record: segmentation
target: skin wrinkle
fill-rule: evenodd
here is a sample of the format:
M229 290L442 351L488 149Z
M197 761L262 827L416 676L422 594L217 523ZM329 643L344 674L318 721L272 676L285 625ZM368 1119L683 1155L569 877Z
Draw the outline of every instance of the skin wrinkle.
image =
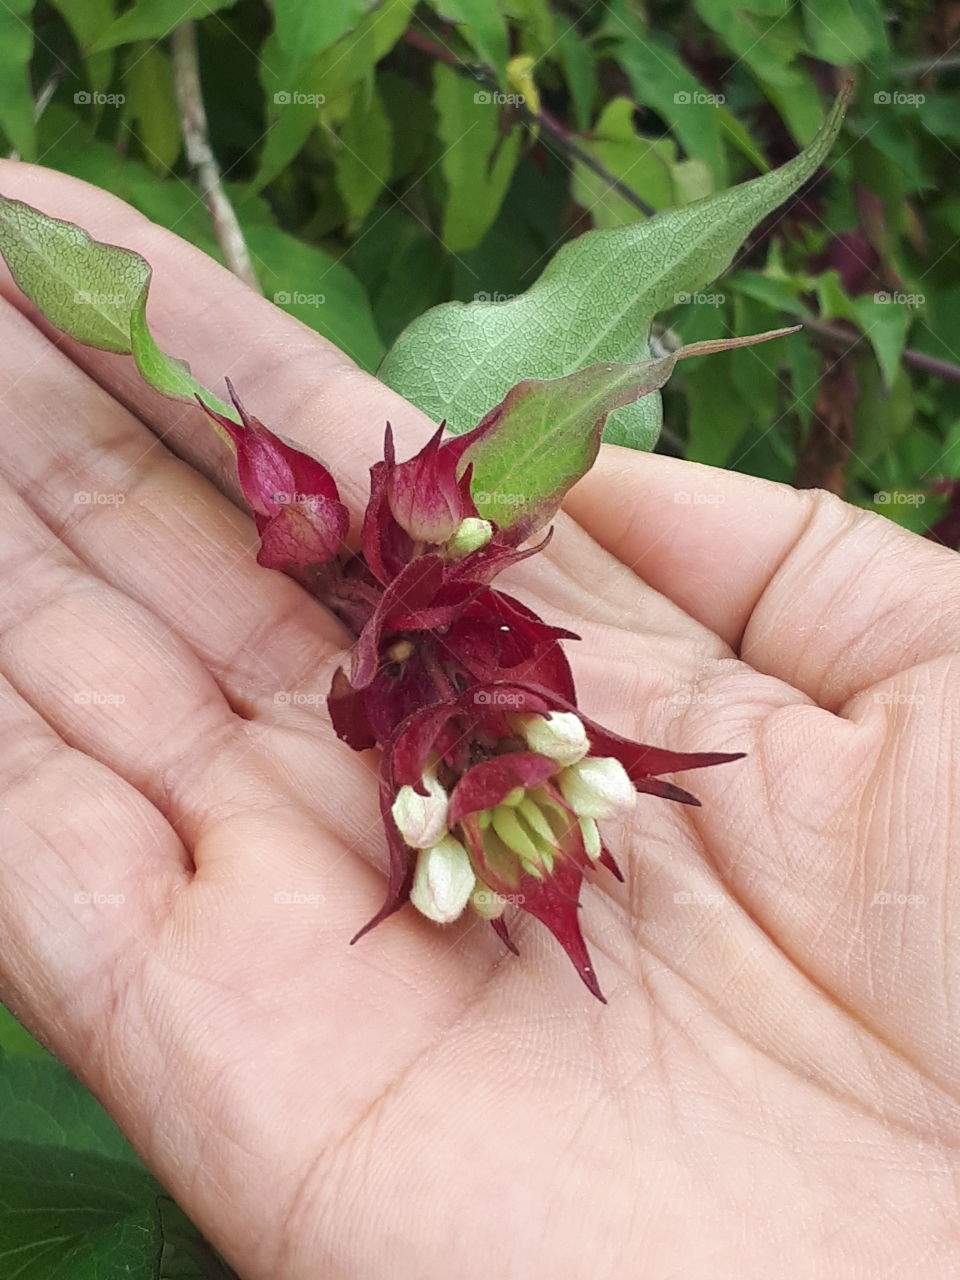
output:
M897 1231L903 1249L920 1256L923 1231L898 1208L902 1195L921 1204L924 1190L918 1183L885 1181L877 1168L867 1203L857 1203L856 1143L851 1138L863 1135L857 1108L842 1098L827 1111L829 1097L818 1081L846 1082L846 1093L861 1101L863 1071L852 1070L859 1056L874 1065L891 1099L892 1110L919 1109L917 1090L929 1098L931 1117L944 1116L943 1101L914 1071L888 1054L838 1012L822 1002L804 1001L802 993L807 989L775 958L785 943L806 950L802 940L812 920L801 900L803 879L795 880L796 907L782 900L774 928L775 948L759 949L752 984L749 970L743 969L744 981L734 985L722 950L712 950L708 934L700 947L690 948L685 925L665 901L675 882L663 879L668 847L674 847L675 875L696 873L696 885L707 885L713 863L724 867L724 859L712 854L719 830L727 830L738 873L749 887L749 902L763 904L769 889L760 879L760 868L769 868L771 885L784 875L798 875L804 866L802 847L789 851L789 864L774 838L764 847L765 821L777 833L768 815L766 820L748 793L747 768L691 775L692 788L704 797L704 809L697 814L706 848L690 836L690 814L657 817L654 801L645 806L644 826L649 812L650 835L642 834L639 822L632 833L642 872L634 876L636 894L649 883L650 849L662 863L660 879L652 885L645 916L628 915L621 897L615 908L601 909L602 892L590 893L584 913L604 937L607 950L619 959L610 963L616 998L601 1020L597 1011L582 1008L572 976L563 969L559 953L546 939L525 947L522 963L496 955L496 981L489 982L490 1000L477 988L473 1014L465 1019L453 1044L440 1041L430 1066L415 1081L412 1093L400 1093L393 1108L378 1126L368 1126L378 1139L394 1138L404 1154L404 1177L393 1180L388 1199L370 1202L378 1182L382 1193L389 1170L370 1137L371 1178L359 1177L345 1159L337 1162L336 1200L349 1206L343 1221L323 1198L331 1190L319 1185L294 1265L296 1273L280 1276L260 1269L270 1250L278 1211L269 1212L262 1195L250 1191L251 1165L235 1151L219 1151L215 1142L207 1150L208 1184L239 1189L232 1212L214 1215L203 1201L203 1184L191 1188L202 1225L227 1241L255 1280L304 1280L317 1274L317 1259L324 1261L323 1274L348 1280L367 1280L365 1265L371 1256L362 1252L363 1231L355 1231L353 1240L348 1226L368 1228L374 1212L386 1238L399 1238L403 1247L400 1274L432 1280L442 1267L472 1280L473 1262L461 1242L476 1241L470 1208L488 1209L500 1215L511 1212L504 1190L492 1179L482 1201L465 1202L458 1192L456 1170L445 1162L447 1152L411 1129L424 1106L442 1107L445 1115L487 1105L483 1076L492 1070L502 1070L511 1046L505 1030L544 1000L554 1016L525 1025L523 1043L529 1044L534 1064L549 1044L565 1047L571 1075L582 1071L594 1083L590 1048L596 1042L597 1027L604 1025L604 1053L611 1066L603 1068L613 1078L628 1079L636 1056L638 1021L632 1007L643 1001L643 1010L651 993L675 1009L677 999L685 999L678 1021L686 1036L699 1038L705 1058L716 1043L709 1020L697 1017L697 1011L718 1012L749 1034L738 1034L746 1055L744 1073L750 1072L751 1089L766 1082L768 1096L780 1099L786 1120L800 1136L823 1132L829 1116L853 1154L848 1160L838 1151L832 1213L841 1224L857 1220L856 1238L842 1239L828 1256L817 1252L802 1222L810 1220L793 1210L790 1178L775 1161L751 1154L754 1145L739 1145L731 1138L732 1159L722 1178L710 1177L709 1164L701 1164L702 1179L691 1185L684 1208L699 1226L695 1242L678 1237L673 1243L660 1228L633 1236L626 1235L637 1220L640 1196L627 1205L619 1197L616 1177L607 1194L617 1208L608 1209L601 1196L596 1210L582 1226L568 1258L560 1258L572 1280L588 1273L580 1248L588 1231L605 1228L607 1237L624 1234L623 1257L628 1261L641 1251L646 1260L646 1271L666 1275L672 1270L699 1279L702 1257L723 1257L725 1249L737 1262L745 1280L768 1274L778 1259L763 1220L776 1221L781 1258L785 1249L798 1265L826 1275L846 1273L851 1257L879 1259L882 1243L870 1239L886 1222ZM451 950L447 938L411 920L411 913L398 916L370 942L380 959L376 968L341 954L342 941L332 936L342 929L348 910L335 894L324 913L325 925L308 945L302 940L309 935L289 916L283 923L248 898L270 892L274 884L296 886L315 849L317 881L335 875L346 890L348 870L355 865L338 833L337 815L362 793L369 767L333 745L328 727L311 742L311 717L297 715L295 739L280 732L261 739L280 783L275 809L247 824L231 821L229 846L222 828L210 826L210 858L198 881L176 899L173 914L179 913L180 928L188 917L191 921L194 965L202 972L212 965L219 972L252 981L254 990L264 989L260 971L266 965L283 997L278 995L276 1019L268 1027L261 1010L252 1010L247 1040L242 1000L221 1015L208 1005L202 1021L194 1010L193 1032L177 1011L183 984L170 983L155 1006L161 1059L153 1059L135 1025L117 1026L115 1071L124 1072L131 1106L145 1078L152 1081L155 1089L149 1095L153 1105L158 1082L168 1082L165 1105L181 1114L199 1099L206 1111L213 1111L223 1104L204 1090L204 1034L249 1056L252 1063L258 1056L265 1079L272 1079L281 1045L298 1069L316 1079L318 1088L334 1095L345 1087L338 1074L341 1041L355 1034L358 1022L380 1029L366 1046L355 1044L348 1060L364 1087L376 1074L360 1074L368 1069L361 1057L364 1047L382 1077L390 1077L394 1064L410 1059L411 1034L391 1022L385 1003L378 1018L376 997L359 1011L355 1002L347 1002L345 975L353 974L352 984L388 983L392 966L398 969L393 989L404 1002L405 1022L415 1027L440 1027L454 1012L456 993L468 972L475 949L467 942ZM648 698L643 722L652 728L667 721L670 707L654 701L651 706L649 692L659 693L674 679L680 688L703 630L678 608L660 606L653 594L638 588L626 611L625 600L611 604L609 629L592 624L587 629L584 658L577 658L578 677L583 676L584 704L591 711L605 702L614 706L618 689L619 670L605 678L605 668L614 654L652 670L633 686L636 698ZM164 304L168 332L182 332L180 351L196 352L216 372L261 338L246 327L246 306L232 284L220 274L215 292L217 303L192 306L191 297L203 281L202 259L183 253L184 274L174 262L157 264L157 281L171 301L182 295L182 314L175 315L171 305ZM289 434L310 442L322 441L327 418L338 449L363 450L363 423L370 418L392 415L386 407L387 393L378 393L374 382L345 384L330 374L322 410L300 420L284 415L291 423ZM766 714L768 700L761 677L751 689L742 675L727 691L734 704L718 717L693 714L693 707L675 721L671 717L668 731L695 739L697 746L713 724L728 734L733 746L746 746L754 754L753 732ZM511 1088L499 1087L496 1118L512 1133L539 1117L545 1125L577 1122L585 1110L578 1101L580 1093L565 1089L559 1070L545 1095L533 1091L522 1093L523 1081L511 1081ZM249 311L254 330L263 330L263 393L250 403L266 420L272 422L270 377L284 384L288 404L298 391L304 396L302 414L310 397L305 385L307 355L299 371L299 385L291 383L286 367L278 379L280 356L285 348L284 335L295 334L304 352L311 348L314 355L326 351L321 343L274 316L266 304ZM659 1107L655 1096L644 1100L635 1125L642 1127L643 1114L652 1122L645 1128L646 1146L628 1160L617 1145L617 1135L607 1132L622 1169L646 1171L652 1186L658 1170L670 1163L670 1111ZM546 1217L546 1209L534 1208L529 1231L517 1233L505 1255L502 1248L497 1259L509 1258L510 1271L521 1278L535 1270L532 1241L544 1238L544 1221L552 1221L560 1231L563 1225L564 1198L558 1195L552 1220ZM304 1169L310 1153L300 1130L312 1124L317 1142L325 1141L326 1121L322 1107L304 1108L304 1094L293 1090L302 1111L292 1117L285 1113L283 1136L293 1147L297 1164ZM745 564L765 563L759 543L751 555L747 520L741 557L717 574L704 568L702 595L709 598L713 582L722 576L722 590L735 592L735 579ZM633 932L645 933L664 957L646 986L617 982L617 970L636 970L644 962ZM423 1244L418 1247L424 1221L430 1221L430 1192L439 1199L440 1224L455 1222L463 1229L450 1233L444 1258ZM719 1211L738 1167L746 1171L740 1182L751 1182L756 1205L739 1214L734 1224L724 1220ZM891 1153L887 1165L903 1168L905 1157L918 1146L916 1128L872 1130ZM907 979L906 958L874 955L878 975L885 963L891 1000L906 998L917 978ZM553 571L536 580L536 593L541 592L549 618L557 615L553 597L574 601L576 586L564 584ZM655 513L661 460L637 458L629 468L638 492L641 477ZM590 551L586 537L571 539L564 546L558 533L557 554L583 557L587 572L577 571L580 578L591 578L591 565L598 566L594 588L606 561ZM170 1044L195 1044L192 1086L169 1074ZM794 741L810 757L807 776L832 781L826 768L820 771L806 731L796 733L783 722L783 759ZM754 946L753 934L739 913L731 910L724 928L729 931L728 948L736 961L745 945ZM55 203L64 215L92 225L71 193L81 189L67 180L57 179ZM824 755L844 757L846 739L838 737L839 723L825 718L820 730ZM668 1084L674 1091L697 1071L691 1061L662 1060ZM705 1133L715 1134L725 1112L717 1116L705 1102L689 1103ZM359 900L377 891L373 874L349 878L349 892ZM263 1053L263 1041L274 1029L297 1028L295 1040L281 1041L272 1055ZM202 430L198 412L184 414L180 447L188 453L191 431L195 437ZM93 358L90 362L103 382L115 382L121 361ZM932 1213L939 1215L944 1198L939 1179L928 1174L925 1184ZM730 492L732 503L725 516L734 521L741 478L720 477L725 493ZM68 778L59 779L52 763L49 794L70 803ZM540 1176L540 1187L549 1187L550 1166L531 1158L527 1167L532 1180ZM945 1116L941 1126L944 1141L938 1149L954 1161L951 1140L957 1127ZM920 866L906 861L912 853L908 845L901 853L910 875L930 875L927 850ZM61 1050L70 1036L69 1007L65 1006L54 1045ZM917 1011L917 1053L925 1051L923 1037L932 1035L921 1008ZM69 966L50 967L53 988L69 988ZM114 238L129 243L121 210L117 205L109 216L117 223ZM212 342L190 327L200 313L212 323ZM167 1176L176 1178L175 1160L178 1148L173 1143L161 1164ZM56 876L57 865L48 868L39 843L35 852L38 874ZM808 610L815 613L817 580L806 579ZM806 1160L809 1178L822 1183L820 1158ZM297 807L288 801L289 779L302 779ZM770 1066L770 1044L787 1060L785 1072ZM939 938L930 945L931 962L942 964L943 942ZM117 865L115 852L104 841L103 864L109 870ZM769 488L755 481L751 492L763 508ZM222 329L233 346L226 359L216 345ZM941 1236L949 1229L938 1215L924 1222ZM831 892L848 891L850 878L831 880ZM324 1043L337 1043L338 1054L310 1053ZM117 1019L128 1024L137 1016L132 1008L118 1011ZM675 659L665 639L676 620ZM850 977L850 962L840 959L839 976L845 983ZM690 558L696 565L709 563L709 548ZM299 810L323 813L324 822L308 821ZM671 1000L671 971L684 973ZM31 190L22 193L45 207L54 207ZM84 944L95 951L102 942L92 932ZM843 1043L856 1050L847 1066L843 1062ZM211 914L211 889L220 895L221 906ZM43 1002L39 996L27 1010L35 1019ZM260 801L265 801L265 780L254 783ZM420 418L407 411L406 422L411 432ZM338 384L350 403L335 404ZM722 678L701 687L724 691ZM753 874L743 860L748 857L760 861ZM861 990L850 989L857 1007L863 1004ZM798 847L808 843L808 832L798 830ZM751 1124L771 1126L763 1117L750 1115ZM701 516L693 507L687 514L690 526ZM245 959L252 949L258 954L256 968ZM801 782L799 766L783 771ZM159 421L165 415L156 401L151 410ZM88 188L82 198L96 204L98 198ZM657 555L668 558L671 549L664 542ZM592 598L587 607L596 615L601 608ZM824 836L836 839L832 825L827 823ZM678 583L684 576L678 563L673 576ZM811 1074L815 1085L811 1090L802 1077ZM256 1149L246 1132L243 1147ZM648 928L651 924L665 924L661 933ZM937 621L938 637L943 635L944 620ZM899 649L903 649L903 633L898 625ZM933 815L918 814L915 821L923 822ZM783 590L789 592L789 574L783 580ZM751 1048L750 1036L765 1048ZM14 173L37 174L20 166ZM467 1183L471 1191L482 1185L479 1181ZM489 957L492 965L495 950L490 940ZM684 1150L695 1163L695 1149ZM817 634L825 641L830 635L822 629ZM638 521L636 537L642 537L642 523ZM810 808L820 806L814 792ZM896 615L885 614L888 628ZM917 569L918 591L924 575ZM132 388L129 370L122 374ZM342 1015L338 1022L333 1013L339 1007ZM689 973L697 979L698 986L690 984ZM381 1249L379 1260L391 1261ZM192 520L185 526L194 537ZM662 587L663 577L650 579ZM898 923L895 917L889 922L894 931ZM871 1275L880 1270L880 1263L871 1268ZM817 964L829 957L813 956ZM354 1161L360 1142L353 1144ZM297 1003L303 1014L291 1012ZM447 1170L451 1176L437 1184ZM870 1111L870 1098L862 1106Z

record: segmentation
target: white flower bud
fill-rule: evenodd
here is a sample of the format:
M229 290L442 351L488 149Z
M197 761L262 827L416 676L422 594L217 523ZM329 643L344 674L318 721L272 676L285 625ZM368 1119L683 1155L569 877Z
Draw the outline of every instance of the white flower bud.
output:
M418 855L410 899L413 905L426 917L441 924L449 923L458 918L471 898L476 884L475 874L464 846L452 836L447 835L432 847L421 850Z
M394 820L405 842L413 848L426 848L435 844L443 837L447 830L448 797L442 786L431 774L425 774L423 780L429 794L421 795L410 785L400 787L391 809Z
M493 528L491 522L477 517L467 517L462 522L454 534L445 544L445 550L451 559L460 559L487 544L492 536Z
M622 764L615 758L588 757L560 773L558 780L561 792L567 803L579 817L598 819L608 818L618 812L631 809L636 801L636 792Z
M478 880L470 900L472 906L478 915L485 919L497 919L503 914L506 904L506 899Z
M573 765L584 757L589 749L589 743L585 727L579 717L573 712L552 712L545 716L534 714L516 717L517 726L525 738L530 750L566 766Z

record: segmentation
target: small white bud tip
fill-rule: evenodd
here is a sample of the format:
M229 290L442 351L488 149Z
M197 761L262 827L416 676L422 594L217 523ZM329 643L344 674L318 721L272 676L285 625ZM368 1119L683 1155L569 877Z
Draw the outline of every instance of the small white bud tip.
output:
M552 712L545 716L533 714L518 717L520 730L525 738L530 750L566 766L575 764L585 756L590 748L585 726L574 712Z
M418 854L410 901L426 917L440 924L450 923L459 917L470 900L476 885L476 878L466 850L458 840L448 835L432 847L422 850Z
M621 763L615 758L588 757L560 773L558 780L562 796L580 818L602 819L611 817L618 812L630 810L636 803L636 791Z

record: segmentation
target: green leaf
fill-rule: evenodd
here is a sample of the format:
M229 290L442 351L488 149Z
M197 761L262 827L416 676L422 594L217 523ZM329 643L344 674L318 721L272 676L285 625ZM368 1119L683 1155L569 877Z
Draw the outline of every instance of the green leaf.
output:
M34 44L32 22L33 0L6 0L0 7L0 127L12 146L24 159L33 160L36 156L33 96L30 75L30 64Z
M368 6L366 0L323 0L322 4L314 0L272 0L277 44L285 56L283 71L289 78L290 89L295 87L302 71L310 61L359 25Z
M460 25L466 38L482 60L495 71L500 83L505 83L508 46L506 22L497 5L490 0L427 0L440 17Z
M93 54L89 52L99 34L105 30L113 19L115 7L114 0L83 0L82 4L74 0L51 0L52 6L58 11L70 30L81 52L90 88L97 93L105 93L112 77L114 53L108 50Z
M455 433L470 428L519 381L528 378L556 378L595 362L633 362L647 357L650 325L657 313L673 305L678 294L699 291L723 271L750 230L811 175L826 156L841 124L845 98L839 98L815 143L783 167L724 192L623 228L590 232L564 246L528 292L506 302L447 303L423 315L402 333L380 368L380 377L436 420L446 419ZM606 439L647 448L659 428L659 401L649 397L610 416Z
M124 119L142 146L147 163L156 171L163 174L169 171L177 160L181 146L181 126L177 109L172 66L169 56L159 47L142 43L131 47L129 67L124 78L126 98Z
M393 128L375 83L358 87L350 112L339 131L334 158L334 166L338 188L350 215L350 230L355 232L375 203L381 191L390 178L392 151Z
M434 69L434 103L438 116L438 135L444 148L440 166L447 185L443 219L443 240L452 253L468 250L479 242L496 217L514 172L519 154L520 132L517 128L504 138L499 127L500 108L493 94L439 62Z
M17 285L54 326L78 341L103 350L132 355L143 378L163 394L190 400L201 393L208 404L229 415L235 414L190 376L187 365L162 353L148 330L145 311L152 269L143 257L128 249L94 240L86 231L72 223L52 218L27 204L0 196L0 250Z
M697 78L688 70L671 49L667 41L647 31L630 29L617 43L616 52L617 61L628 76L634 94L640 104L650 107L667 122L689 155L704 161L710 168L716 188L726 186L729 177L721 124L726 110L721 99L705 90Z
M593 118L594 106L598 92L598 82L595 59L591 48L578 33L575 27L564 25L560 37L556 42L555 53L561 65L566 82L570 92L577 128L581 131L588 130Z
M366 79L377 62L386 55L403 33L410 20L409 0L383 0L376 8L370 11L356 29L316 56L292 84L285 57L274 34L264 45L259 60L261 82L266 95L268 132L251 189L259 191L285 170L300 151L320 121L320 110L342 99L348 105L353 88Z
M803 0L803 19L808 43L815 56L836 65L844 66L864 60L872 51L875 37L863 24L852 7L845 4L838 4L833 0Z
M95 40L91 48L92 53L141 40L155 40L162 39L183 22L194 19L201 19L216 11L232 6L237 0L137 0L134 5L114 20Z
M364 369L373 370L382 356L383 345L376 331L368 298L359 282L345 266L322 249L306 244L265 220L250 221L241 209L239 214L246 241L255 261L259 282L265 294L281 307L333 342Z
M47 1052L29 1033L19 1022L9 1010L0 1004L0 1049L6 1053L30 1057L44 1060L48 1058Z
M43 1147L62 1147L95 1154L137 1169L141 1167L138 1158L105 1110L59 1061L47 1054L41 1059L22 1054L0 1051L0 1114L2 1118L3 1139Z
M9 1141L0 1142L0 1280L113 1280L120 1277L158 1277L163 1240L156 1200L160 1190L147 1173L95 1154Z
M710 169L699 160L678 162L675 145L669 137L655 139L639 135L633 127L634 104L627 98L615 98L607 104L590 137L580 142L580 146L600 163L607 172L657 210L669 208L709 194L712 190ZM584 164L574 161L573 198L586 209L597 228L619 227L637 221L638 208L606 179Z
M596 364L564 377L549 380L527 379L512 387L504 399L481 421L463 455L464 464L473 464L471 493L481 517L492 520L520 542L552 519L569 488L590 469L597 455L606 418L614 410L653 393L667 382L678 360L748 346L792 332L781 330L770 333L698 343L654 360L629 364ZM650 449L655 441L652 437L645 446Z

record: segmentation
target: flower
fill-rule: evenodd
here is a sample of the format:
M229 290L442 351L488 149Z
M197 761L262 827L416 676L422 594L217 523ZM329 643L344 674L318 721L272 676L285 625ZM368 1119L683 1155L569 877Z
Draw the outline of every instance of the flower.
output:
M397 464L389 425L382 460L371 468L370 493L356 553L342 548L348 520L332 478L322 464L276 436L243 409L231 388L242 426L207 409L236 447L239 480L261 534L260 562L293 575L329 606L357 636L349 666L335 674L327 704L335 732L353 750L380 749L380 804L389 854L386 900L353 941L409 902L426 918L448 925L466 912L486 920L513 951L505 915L508 904L543 923L559 942L592 994L604 1000L580 927L579 900L584 878L600 867L623 879L597 823L632 812L639 791L693 806L699 801L662 775L733 761L743 753L679 753L629 741L582 714L562 643L578 637L541 619L524 604L490 585L498 573L546 546L519 547L534 517L503 529L478 511L471 492L470 450L497 430L501 415L493 410L471 434L444 441L441 427L413 459Z

